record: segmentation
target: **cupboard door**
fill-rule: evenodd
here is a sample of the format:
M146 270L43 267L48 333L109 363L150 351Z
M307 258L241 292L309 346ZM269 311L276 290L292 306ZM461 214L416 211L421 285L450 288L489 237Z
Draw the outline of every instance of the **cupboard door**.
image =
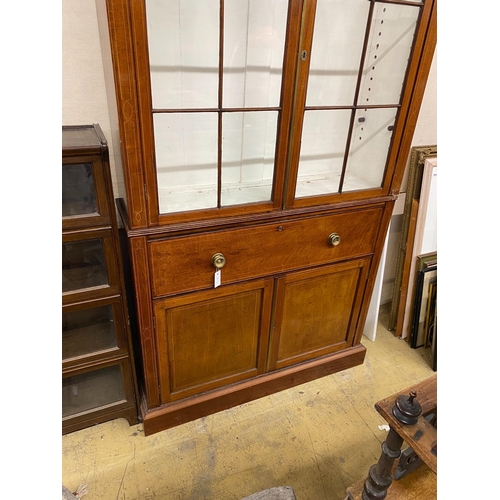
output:
M325 355L344 349L352 345L365 286L370 259L361 259L350 262L286 275L278 280L276 313L273 330L270 363L270 370L278 369Z
M267 356L273 279L266 279L229 286L224 286L210 291L195 293L173 298L156 301L154 308L157 334L161 401L165 403L253 377L264 372Z

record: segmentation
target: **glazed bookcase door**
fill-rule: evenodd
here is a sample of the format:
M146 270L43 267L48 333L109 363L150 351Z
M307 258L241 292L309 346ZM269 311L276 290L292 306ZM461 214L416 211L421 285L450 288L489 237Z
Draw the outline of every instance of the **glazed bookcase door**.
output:
M92 225L105 225L110 223L110 211L107 200L106 191L102 162L94 157L83 157L63 158L62 163L62 225L63 229L77 228Z
M226 2L218 0L145 0L141 14L148 50L144 57L140 76L145 98L148 102L147 109L141 116L146 147L151 154L145 154L147 182L151 217L155 220L186 220L216 213L233 214L244 212L250 204L256 212L280 207L292 93L283 96L286 48L292 35L288 26L289 0Z
M403 126L406 109L402 109L403 93L411 54L416 42L417 27L422 16L423 2L404 2L353 0L314 0L307 3L308 9L304 11L304 27L301 40L302 59L298 69L295 117L292 128L291 168L287 196L287 206L305 206L387 194L394 169L394 156L390 157L390 148L397 149L394 140L396 125Z
M126 355L128 346L126 338L124 313L119 296L65 306L62 311L62 355L63 369L116 356Z
M69 233L63 234L62 241L62 298L63 304L84 300L107 296L119 293L119 276L111 230L107 229L78 233Z
M103 363L90 368L63 372L62 385L62 413L63 427L68 424L71 419L78 419L92 418L97 419L104 414L129 407L133 401L132 382L129 361L125 360Z

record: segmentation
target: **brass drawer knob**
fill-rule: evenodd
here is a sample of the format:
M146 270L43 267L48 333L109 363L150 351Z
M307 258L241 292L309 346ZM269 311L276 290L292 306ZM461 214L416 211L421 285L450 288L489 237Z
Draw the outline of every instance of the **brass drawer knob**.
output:
M217 253L212 256L212 263L217 269L221 269L226 264L226 260L223 254L221 253Z
M336 233L331 233L328 238L328 241L329 245L334 246L338 246L340 243L340 236Z

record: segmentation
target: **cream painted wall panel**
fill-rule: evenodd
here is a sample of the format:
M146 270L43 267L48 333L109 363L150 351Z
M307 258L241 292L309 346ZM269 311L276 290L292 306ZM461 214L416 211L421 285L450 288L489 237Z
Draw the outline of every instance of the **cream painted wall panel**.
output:
M412 142L412 147L431 145L437 145L437 48L436 48L425 91ZM402 216L404 208L404 200L407 184L409 165L409 156L402 185L401 193L398 198L391 223L391 232L389 236L389 241L387 255L387 264L385 268L380 303L386 304L392 301L393 289L396 273L396 263L402 227Z
M99 123L108 141L110 157L110 163L115 197L125 197L125 191L122 171L116 166L121 164L119 152L114 146L120 143L113 139L110 117L110 111L114 106L109 106L106 88L101 42L100 38L95 0L62 0L62 125L77 125Z
M436 49L430 71L422 103L412 142L412 147L431 145L437 145L437 46ZM409 158L408 156L404 179L403 180L401 192L406 192L409 163Z
M432 145L437 144L437 48L436 48L427 83L422 104L414 135L412 144L413 146Z

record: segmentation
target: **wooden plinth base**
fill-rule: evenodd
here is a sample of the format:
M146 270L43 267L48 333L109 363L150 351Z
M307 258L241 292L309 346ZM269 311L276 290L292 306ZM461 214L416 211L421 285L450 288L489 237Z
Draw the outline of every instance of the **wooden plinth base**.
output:
M145 437L166 429L254 400L316 379L337 372L362 364L367 350L363 345L359 345L338 353L258 377L241 383L235 384L180 401L172 403L153 409L142 408L142 414Z

